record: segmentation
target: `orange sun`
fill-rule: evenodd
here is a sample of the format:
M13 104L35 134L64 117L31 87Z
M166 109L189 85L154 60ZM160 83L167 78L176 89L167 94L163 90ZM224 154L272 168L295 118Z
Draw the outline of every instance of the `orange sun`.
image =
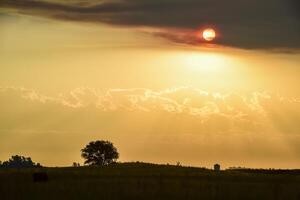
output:
M215 31L213 30L215 29L208 28L204 30L202 34L202 37L207 41L211 41L215 39L216 35Z

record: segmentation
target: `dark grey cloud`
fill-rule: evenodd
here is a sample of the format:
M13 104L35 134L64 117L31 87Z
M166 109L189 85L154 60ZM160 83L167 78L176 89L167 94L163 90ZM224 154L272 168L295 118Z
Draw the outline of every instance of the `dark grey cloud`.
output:
M70 0L53 1L23 0L1 0L0 7L13 8L22 14L39 15L58 19L67 20L106 23L114 25L118 25L142 27L148 27L161 30L153 32L155 35L166 38L174 42L196 45L202 42L195 36L194 31L206 26L212 26L216 28L220 34L215 43L222 45L248 49L296 50L300 50L300 12L298 0L97 0L88 1Z

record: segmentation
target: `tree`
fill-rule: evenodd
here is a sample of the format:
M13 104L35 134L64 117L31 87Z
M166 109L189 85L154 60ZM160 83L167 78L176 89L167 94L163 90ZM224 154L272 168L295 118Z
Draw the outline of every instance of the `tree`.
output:
M84 164L91 165L101 166L108 165L114 162L119 158L119 154L116 149L111 142L102 140L97 140L99 141L93 141L89 143L86 147L81 150L81 155L85 160Z
M41 165L39 163L35 164L31 159L30 157L26 157L17 155L13 155L8 161L4 161L1 166L5 168L26 168L37 167L41 167Z

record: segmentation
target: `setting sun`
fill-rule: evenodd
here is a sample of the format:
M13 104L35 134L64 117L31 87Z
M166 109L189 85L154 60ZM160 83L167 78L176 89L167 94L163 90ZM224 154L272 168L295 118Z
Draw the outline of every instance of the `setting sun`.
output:
M203 31L202 36L206 41L211 41L215 39L216 35L215 31L213 29L209 28L207 29L206 29Z

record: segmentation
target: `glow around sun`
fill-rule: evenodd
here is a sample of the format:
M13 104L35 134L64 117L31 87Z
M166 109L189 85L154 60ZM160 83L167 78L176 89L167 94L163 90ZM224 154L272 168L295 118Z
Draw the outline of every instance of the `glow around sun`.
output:
M207 28L209 29L205 29L202 34L203 39L207 41L211 41L215 39L216 35L215 31L213 30L215 29Z

